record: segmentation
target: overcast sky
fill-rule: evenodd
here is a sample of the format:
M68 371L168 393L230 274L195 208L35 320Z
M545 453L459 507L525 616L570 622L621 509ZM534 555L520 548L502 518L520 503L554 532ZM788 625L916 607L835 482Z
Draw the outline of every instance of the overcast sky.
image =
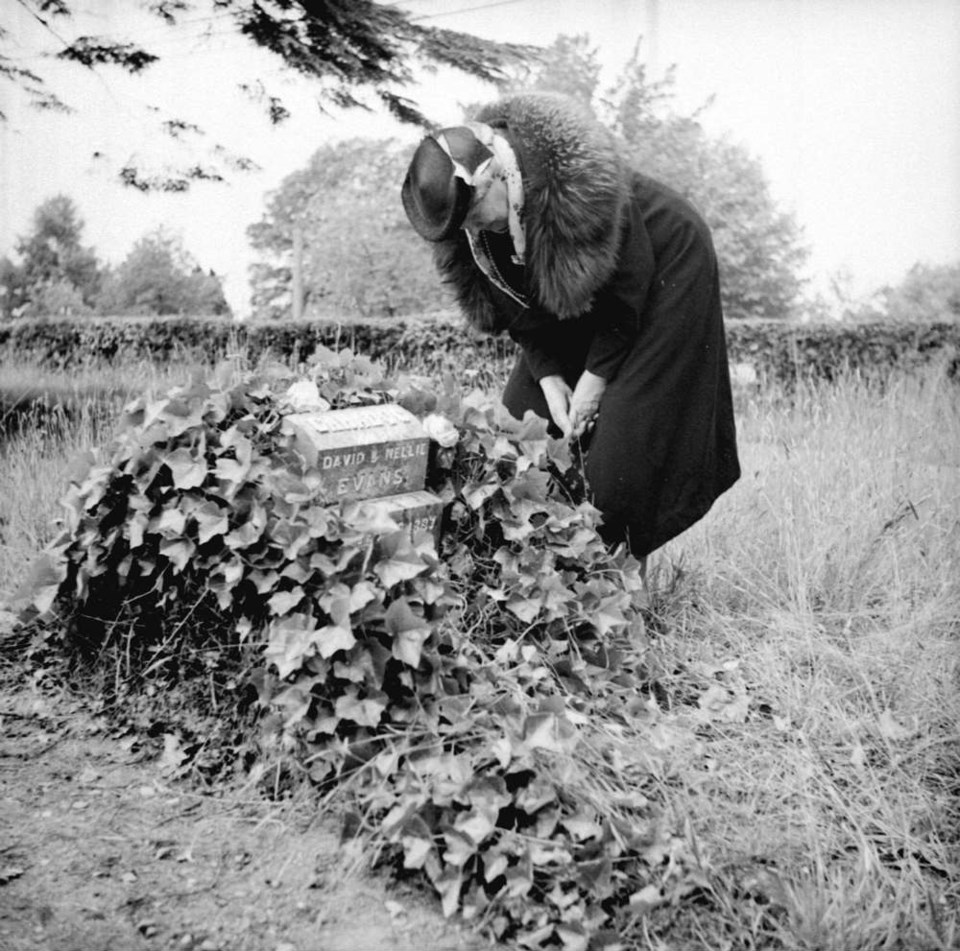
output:
M654 76L676 63L678 106L686 111L716 97L703 120L711 132L727 133L760 157L778 200L797 214L813 251L810 274L821 287L840 269L850 273L857 293L899 280L914 261L941 263L960 261L960 0L463 0L402 0L398 5L427 22L494 38L548 44L559 33L589 33L610 78L623 66L639 37ZM319 144L354 135L417 137L382 115L321 116L309 89L285 77L276 60L250 49L231 33L224 15L187 14L187 26L170 32L155 18L146 21L130 0L78 0L73 7L87 11L81 32L133 37L164 58L136 79L106 70L97 75L36 58L40 51L56 49L56 41L14 3L4 3L3 26L14 26L11 52L23 66L50 69L54 87L79 110L74 116L39 115L26 109L9 89L0 87L0 107L11 117L0 129L0 253L10 253L16 236L29 231L32 210L45 198L62 191L75 199L86 223L85 238L107 260L119 263L137 239L160 223L179 233L201 264L226 276L228 297L240 313L248 308L246 227L262 215L265 194L306 161ZM186 196L143 195L117 185L112 173L131 156L162 161L165 146L154 127L166 115L192 120L207 130L207 138L257 160L263 171L235 177L229 185L197 185ZM480 99L490 92L453 74L443 73L412 92L439 122L458 120L458 102ZM259 78L295 106L291 122L275 129L236 92L236 82Z

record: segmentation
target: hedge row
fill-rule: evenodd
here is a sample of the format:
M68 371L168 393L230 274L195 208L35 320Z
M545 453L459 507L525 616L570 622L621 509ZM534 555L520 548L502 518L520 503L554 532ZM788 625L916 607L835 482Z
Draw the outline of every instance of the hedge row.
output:
M285 360L308 357L320 344L334 349L347 346L374 359L385 361L391 369L430 373L452 370L483 379L501 375L516 355L516 347L508 337L490 338L469 333L457 320L425 319L343 324L329 321L236 324L215 318L103 319L0 323L0 359L29 362L52 368L69 369L104 361L187 361L213 363L233 353L242 353L255 360L268 353ZM871 373L897 367L909 370L942 361L955 376L960 366L960 323L812 325L777 322L731 321L726 327L731 362L750 364L761 376L786 382L805 376L830 379L844 367Z
M768 321L764 322L738 321L727 324L728 348L732 362L752 365L763 376L787 382L803 377L831 380L840 372L849 369L869 374L896 369L911 371L940 363L953 378L960 372L960 322L914 323L879 322L875 323L810 325Z

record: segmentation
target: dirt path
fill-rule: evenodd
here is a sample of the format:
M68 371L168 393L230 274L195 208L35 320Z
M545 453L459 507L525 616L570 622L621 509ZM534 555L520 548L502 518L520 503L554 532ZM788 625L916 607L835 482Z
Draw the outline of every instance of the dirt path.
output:
M107 727L66 697L53 698L28 685L0 692L0 949L67 951L177 949L184 951L449 951L489 947L465 929L445 921L425 896L369 875L345 873L350 859L340 848L332 822L319 820L307 805L267 803L239 790L226 790L218 797L204 796L165 779L156 758L138 754L132 738L110 737Z

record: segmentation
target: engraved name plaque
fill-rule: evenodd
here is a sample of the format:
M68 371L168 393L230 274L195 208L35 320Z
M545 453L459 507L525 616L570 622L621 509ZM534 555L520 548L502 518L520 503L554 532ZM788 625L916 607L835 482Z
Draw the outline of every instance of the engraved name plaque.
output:
M318 412L297 413L286 416L283 423L285 431L293 436L296 447L303 456L309 468L320 477L324 499L327 504L421 491L425 484L429 451L429 439L416 416L394 403Z

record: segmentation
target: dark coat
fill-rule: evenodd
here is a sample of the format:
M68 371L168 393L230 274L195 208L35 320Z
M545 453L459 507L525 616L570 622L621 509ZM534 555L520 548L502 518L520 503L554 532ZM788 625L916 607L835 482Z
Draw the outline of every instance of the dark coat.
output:
M585 368L608 381L587 451L585 472L593 500L604 516L604 535L610 543L625 539L638 558L654 550L701 518L740 475L721 304L717 261L708 228L693 207L674 191L625 166L613 141L600 125L563 99L524 94L487 106L475 117L502 132L516 151L524 186L525 268L511 265L509 238L485 235L500 274L526 301L525 307L497 288L477 267L463 233L435 247L438 270L453 286L469 323L486 332L508 331L523 349L502 397L508 410L520 419L528 409L549 420L549 413L538 380L559 372L573 388Z

